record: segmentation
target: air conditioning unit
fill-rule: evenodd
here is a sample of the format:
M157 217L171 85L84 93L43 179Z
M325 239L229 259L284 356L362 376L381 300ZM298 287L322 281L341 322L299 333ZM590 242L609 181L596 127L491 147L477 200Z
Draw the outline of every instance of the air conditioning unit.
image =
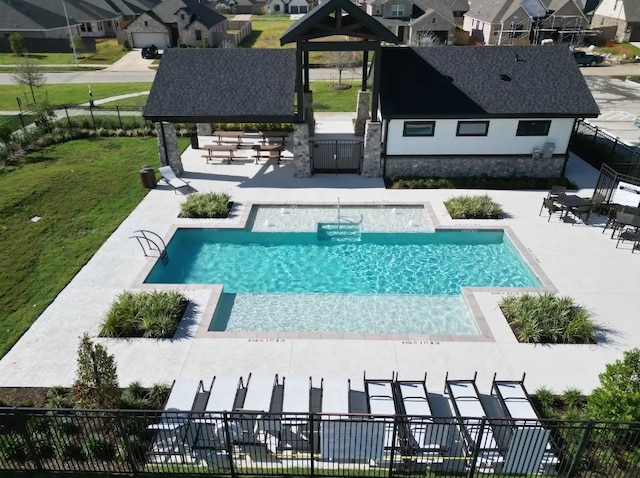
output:
M554 150L555 150L555 143L545 143L543 149L542 156L544 159L548 159L552 158Z
M538 148L534 148L532 152L532 159L540 159L542 156L542 150Z

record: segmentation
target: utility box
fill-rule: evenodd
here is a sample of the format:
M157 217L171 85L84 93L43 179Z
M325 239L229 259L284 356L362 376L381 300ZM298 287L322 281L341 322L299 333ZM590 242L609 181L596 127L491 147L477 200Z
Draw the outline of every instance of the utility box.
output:
M155 172L154 169L148 166L145 166L140 169L140 176L143 187L150 189L154 189L157 183Z

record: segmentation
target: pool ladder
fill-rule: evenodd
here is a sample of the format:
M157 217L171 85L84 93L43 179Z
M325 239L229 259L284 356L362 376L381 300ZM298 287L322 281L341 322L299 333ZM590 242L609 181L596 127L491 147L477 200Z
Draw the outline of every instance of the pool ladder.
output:
M133 236L130 236L129 239L136 239L143 251L145 257L153 257L154 250L163 264L167 264L169 260L168 254L166 250L166 245L163 239L155 232L148 230L135 230Z

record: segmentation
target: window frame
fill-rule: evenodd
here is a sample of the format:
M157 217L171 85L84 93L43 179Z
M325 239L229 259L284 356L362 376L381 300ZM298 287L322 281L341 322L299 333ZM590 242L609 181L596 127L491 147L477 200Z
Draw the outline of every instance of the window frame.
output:
M456 137L483 137L488 136L489 125L489 121L480 120L478 121L461 121L463 120L457 122L456 133ZM465 125L467 124L479 124L484 125L484 133L461 133L461 125Z
M391 16L394 17L404 17L405 15L405 5L403 4L393 4L391 10ZM397 8L398 13L395 13L396 9Z
M551 124L553 120L519 120L516 130L516 136L528 137L535 136L548 136L549 134ZM540 132L525 132L521 131L521 126L524 122L529 124L536 123L543 123L547 126L544 133Z
M195 29L195 40L198 41L202 41L202 30L198 29Z
M403 121L403 137L433 137L435 134L435 129L436 121ZM412 126L424 127L425 126L430 126L431 130L430 134L409 134L407 126L411 127Z

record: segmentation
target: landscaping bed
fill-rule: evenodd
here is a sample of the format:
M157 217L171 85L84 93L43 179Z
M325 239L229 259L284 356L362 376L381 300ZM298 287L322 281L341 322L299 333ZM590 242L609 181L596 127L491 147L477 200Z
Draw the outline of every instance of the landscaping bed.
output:
M384 178L385 184L388 189L481 189L504 190L549 190L552 186L557 185L565 186L569 189L577 189L576 185L567 179L555 177L549 178L509 177L458 177L444 178L418 177L388 178Z

